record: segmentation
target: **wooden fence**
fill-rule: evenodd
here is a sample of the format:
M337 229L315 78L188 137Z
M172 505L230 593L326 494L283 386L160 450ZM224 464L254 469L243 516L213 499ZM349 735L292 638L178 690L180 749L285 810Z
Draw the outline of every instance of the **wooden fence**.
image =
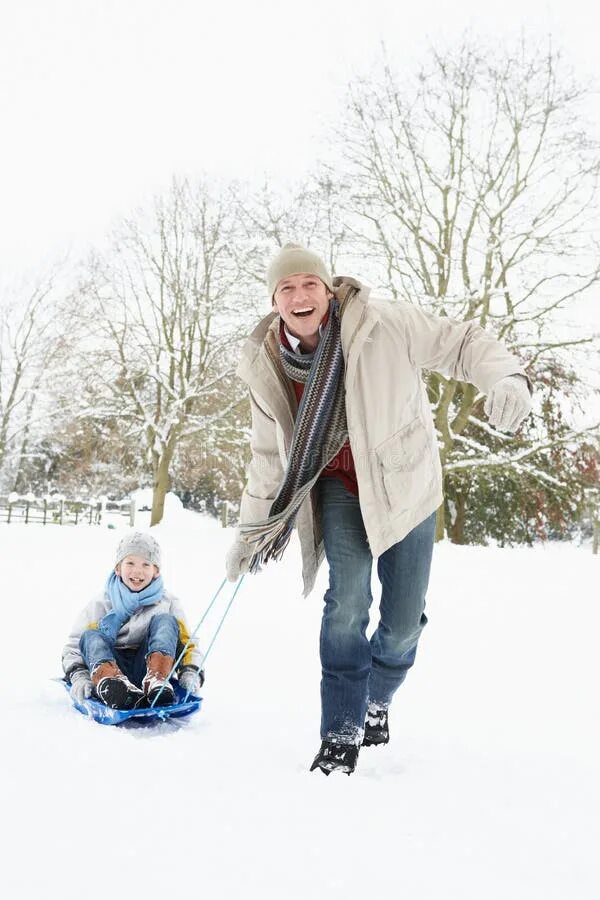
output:
M54 498L18 497L13 496L0 496L0 523L13 524L40 524L77 525L81 524L100 525L108 514L128 517L131 527L135 522L135 500L128 498L122 501L72 500L64 498Z

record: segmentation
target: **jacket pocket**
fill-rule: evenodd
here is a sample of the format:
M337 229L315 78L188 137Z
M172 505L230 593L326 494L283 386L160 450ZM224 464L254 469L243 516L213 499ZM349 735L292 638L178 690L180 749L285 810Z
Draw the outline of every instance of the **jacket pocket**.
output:
M430 436L419 416L378 446L375 450L384 498L393 515L399 515L413 508L430 487L432 476L432 460Z

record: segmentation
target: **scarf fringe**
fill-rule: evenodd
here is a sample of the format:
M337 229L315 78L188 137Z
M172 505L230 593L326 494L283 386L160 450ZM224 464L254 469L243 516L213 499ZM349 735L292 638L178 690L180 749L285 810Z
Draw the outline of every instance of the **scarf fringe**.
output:
M289 542L294 527L297 509L291 511L287 509L277 515L261 522L239 526L240 536L248 543L254 545L253 553L249 565L249 570L254 573L259 571L270 559L279 560L282 556Z

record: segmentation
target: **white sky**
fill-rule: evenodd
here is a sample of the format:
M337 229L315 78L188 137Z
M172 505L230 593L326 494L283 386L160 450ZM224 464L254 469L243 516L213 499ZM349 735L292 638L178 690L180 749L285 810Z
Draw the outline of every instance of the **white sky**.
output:
M66 252L78 253L88 241L98 240L113 220L164 187L174 173L248 178L266 171L280 178L296 177L313 164L329 118L335 115L348 77L373 63L382 39L396 60L409 62L420 55L427 44L458 37L465 29L502 42L522 29L541 38L551 32L583 76L600 74L597 50L598 12L585 1L553 2L506 0L496 6L476 0L396 2L370 0L353 10L350 0L298 0L294 4L275 0L195 0L0 0L0 244L3 273L33 272Z

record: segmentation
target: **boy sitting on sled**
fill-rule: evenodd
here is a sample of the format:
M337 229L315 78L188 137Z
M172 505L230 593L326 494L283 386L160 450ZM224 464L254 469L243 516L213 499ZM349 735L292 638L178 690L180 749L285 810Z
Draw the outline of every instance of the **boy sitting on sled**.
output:
M71 682L71 697L79 703L95 694L107 706L117 709L129 709L149 705L157 698L156 706L171 705L175 700L175 693L168 679L176 657L190 638L184 616L176 598L165 590L160 572L161 554L157 541L149 534L134 532L123 537L117 549L115 570L110 574L103 593L90 601L80 614L63 650L62 663L66 679ZM178 667L177 675L180 686L191 695L197 695L204 680L204 673L200 670L201 654L194 644L190 643Z

